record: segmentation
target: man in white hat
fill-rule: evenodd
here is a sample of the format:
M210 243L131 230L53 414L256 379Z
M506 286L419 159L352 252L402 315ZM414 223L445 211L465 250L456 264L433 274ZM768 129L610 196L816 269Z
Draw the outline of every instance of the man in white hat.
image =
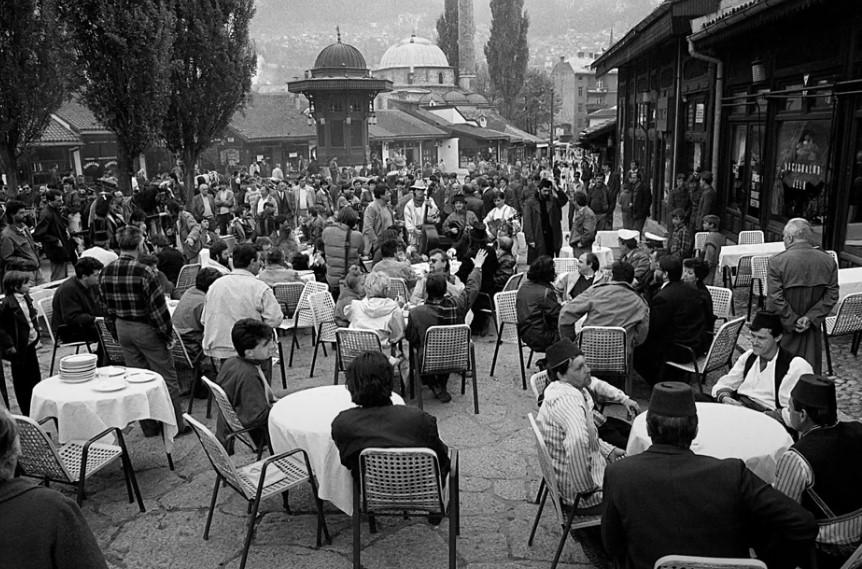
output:
M419 236L422 231L422 226L426 224L436 224L439 218L439 211L433 199L425 196L427 188L425 182L421 179L417 179L411 187L413 194L413 199L406 203L404 209L404 220L406 229L410 240L410 244L414 245L418 245L419 241Z

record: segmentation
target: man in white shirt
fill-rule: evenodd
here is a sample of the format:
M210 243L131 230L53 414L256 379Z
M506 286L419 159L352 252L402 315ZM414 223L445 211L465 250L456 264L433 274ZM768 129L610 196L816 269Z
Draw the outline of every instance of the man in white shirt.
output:
M779 346L783 330L780 318L777 314L759 311L752 322L751 327L752 348L741 355L729 372L718 380L712 390L712 396L720 403L741 406L764 412L786 425L790 425L790 415L789 404L791 392L802 375L813 373L811 364L804 359L789 352Z
M306 177L301 177L298 182L298 189L295 193L297 197L297 207L296 205L297 214L300 218L308 215L310 210L315 206L316 197L314 188L308 184Z
M436 224L439 217L439 211L433 199L426 196L426 184L419 178L411 187L413 194L413 199L406 203L404 209L404 218L405 226L407 230L411 245L419 245L419 235L422 230L422 225L427 223Z

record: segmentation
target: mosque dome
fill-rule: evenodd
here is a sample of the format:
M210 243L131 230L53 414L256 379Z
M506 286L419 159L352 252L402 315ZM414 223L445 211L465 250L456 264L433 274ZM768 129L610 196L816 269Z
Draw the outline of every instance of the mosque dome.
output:
M409 37L388 48L380 60L379 69L406 68L446 68L450 66L444 53L438 46L429 39L418 37L414 34Z
M465 105L470 103L467 97L463 92L456 90L452 90L447 92L442 96L445 102L451 105Z
M351 45L342 43L339 34L338 41L324 48L318 55L315 61L312 73L315 77L335 74L355 76L365 76L368 72L364 57L358 49Z
M467 100L470 104L479 106L484 105L489 105L488 100L482 95L478 93L472 92L466 95Z

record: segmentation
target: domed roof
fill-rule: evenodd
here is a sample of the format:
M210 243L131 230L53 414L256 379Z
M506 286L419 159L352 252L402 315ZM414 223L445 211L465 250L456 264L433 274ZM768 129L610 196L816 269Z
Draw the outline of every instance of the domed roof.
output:
M453 91L446 92L443 96L444 101L449 104L455 105L462 104L469 104L469 99L465 96L463 92L455 90L451 90Z
M397 44L389 47L382 57L379 65L380 69L420 67L450 67L444 52L435 44L431 40L413 35L402 40Z
M367 75L367 66L364 58L360 51L351 45L342 43L341 38L339 33L337 42L325 47L318 55L312 69L312 75L317 76L324 75L328 73L336 72L340 74L361 75Z
M437 104L441 104L445 103L444 99L439 95L435 93L430 93L422 96L419 100L419 104L428 104L432 103Z
M472 92L474 93L468 93L466 96L469 103L475 105L488 105L489 103L487 99L482 95L478 93Z

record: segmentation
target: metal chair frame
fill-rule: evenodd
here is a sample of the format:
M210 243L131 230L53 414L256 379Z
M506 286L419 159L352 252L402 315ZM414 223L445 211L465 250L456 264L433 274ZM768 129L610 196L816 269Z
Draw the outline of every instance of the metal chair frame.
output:
M53 306L53 295L39 299L36 304L38 315L45 320L47 329L53 345L52 355L49 370L49 376L53 375L54 366L56 358L57 351L59 347L75 347L75 353L77 354L82 346L87 348L88 352L92 353L89 343L85 341L71 342L66 343L61 341L55 331L52 324Z
M556 476L549 452L540 430L532 413L528 413L527 417L530 423L544 481L544 488L540 488L541 496L538 509L532 527L527 545L532 546L536 531L547 500L549 496L559 523L562 529L562 534L550 569L555 569L558 563L567 539L573 530L599 526L601 522L601 515L577 515L577 509L579 503L601 489L596 488L586 493L578 493L572 505L564 503L560 494Z
M624 389L627 394L632 393L632 381L630 371L627 333L624 327L614 327L584 326L578 336L578 344L592 373L606 374L608 373L621 376L624 382Z
M283 332L292 331L292 339L288 367L292 367L295 348L299 347L299 343L297 337L297 329L310 328L312 331L312 340L314 340L315 331L313 323L311 319L311 310L308 301L308 296L313 293L328 291L328 285L325 283L314 281L303 283L303 288L295 309L291 318L285 320L279 325L278 330ZM278 345L279 355L282 361L284 360L282 343L279 341Z
M262 429L264 436L262 443L258 445L252 439L249 435L253 428L247 428L241 423L233 405L222 388L218 384L202 375L202 380L209 390L229 431L229 437L239 441L256 453L257 459L260 460L265 449L269 449L270 453L274 454L272 450L267 429Z
M735 310L733 304L733 295L731 289L709 285L705 285L710 294L712 300L713 310L717 320L729 321L735 314Z
M827 367L829 375L833 375L833 370L831 348L828 338L850 334L853 334L850 350L853 357L857 356L862 335L862 293L855 293L844 296L839 302L834 316L829 316L824 319L821 329L827 358Z
M56 482L77 487L77 502L80 506L86 496L86 480L103 468L117 459L121 460L126 487L130 504L137 500L140 511L145 512L145 508L121 429L112 426L84 441L72 441L58 448L48 434L40 426L47 420L57 421L51 416L39 423L29 417L12 415L18 428L21 447L21 452L18 458L18 466L23 475L42 480L47 486L49 482ZM117 445L96 442L109 434L117 437Z
M503 343L513 343L518 346L519 362L523 390L527 389L525 368L523 354L524 347L519 334L516 307L517 290L499 292L494 296L495 320L497 331L497 337L489 375L494 376L495 369L500 347Z
M195 286L195 281L198 273L201 269L201 263L188 263L190 264L183 265L178 273L176 286L174 288L172 295L173 299L179 299L183 295L185 291Z
M317 521L316 544L318 548L322 545L321 533L326 538L327 544L332 542L326 523L313 472L306 451L299 449L295 449L239 467L234 464L223 447L209 429L189 415L184 413L184 419L194 430L217 476L214 485L203 536L204 540L208 540L210 527L218 496L219 489L223 482L239 494L249 504L249 519L239 568L244 569L253 536L260 503L262 499L278 494L283 494L285 508L289 510L287 491L307 481L311 486L317 510ZM268 471L280 471L277 479L267 478Z
M688 351L691 359L690 363L666 361L665 364L693 375L697 381L699 390L703 392L703 384L706 380L708 374L714 371L731 366L731 362L741 330L745 322L745 318L739 317L723 324L715 335L707 354L701 358L697 357L692 349L686 346L679 346Z
M758 307L762 310L768 292L767 287L768 270L769 256L753 256L751 259L751 277L749 287L749 293L747 315L747 319L751 320L751 313L753 298L756 292L758 299Z
M413 375L411 386L411 394L415 394L418 399L418 407L423 410L422 385L416 386L422 375L460 373L462 378L460 394L464 395L466 391L466 380L467 374L471 376L473 386L474 414L479 414L478 385L475 358L475 347L471 339L470 328L466 323L457 325L435 326L429 327L425 335L421 357L417 350L412 346L416 371Z
M766 563L757 559L745 558L721 558L681 555L666 555L657 560L653 569L767 569Z
M338 376L340 372L345 372L348 367L353 360L360 355L368 351L377 351L384 352L378 335L372 330L364 330L339 327L335 331L336 341L336 361L334 377L334 384L338 385Z
M322 346L324 357L328 357L325 344L328 342L334 344L338 341L335 333L338 327L335 318L335 303L330 291L324 291L311 294L308 297L309 304L312 316L312 321L315 332L314 349L310 370L309 377L313 377L318 352L318 348Z
M354 480L353 537L353 569L360 569L361 547L361 516L415 516L436 515L449 518L449 569L455 569L457 564L456 553L457 537L460 533L460 504L458 450L450 449L450 468L448 484L444 485L442 473L436 453L429 448L367 448L359 454L359 478Z

